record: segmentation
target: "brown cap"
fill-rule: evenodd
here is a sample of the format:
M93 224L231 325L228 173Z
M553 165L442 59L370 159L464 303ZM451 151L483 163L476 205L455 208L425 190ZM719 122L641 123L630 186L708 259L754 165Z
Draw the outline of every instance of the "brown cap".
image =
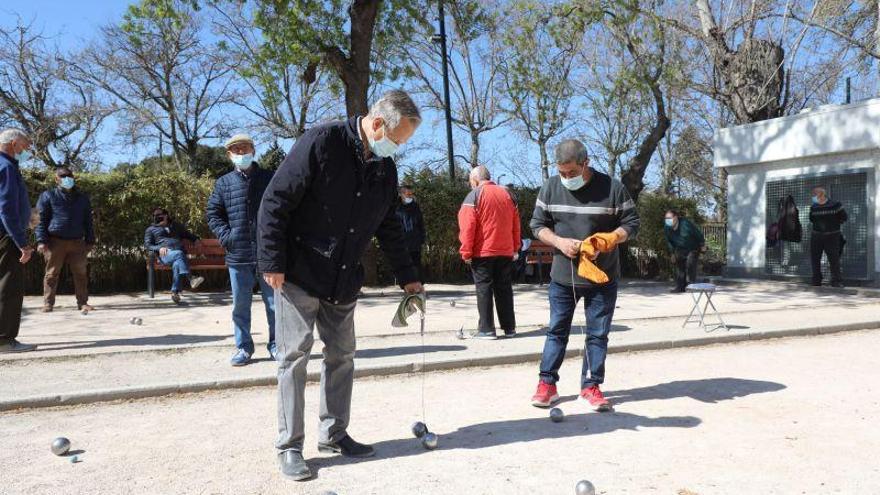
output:
M253 139L247 134L238 134L234 135L225 142L224 147L228 149L230 147L235 144L240 143L250 143L252 146L254 143Z

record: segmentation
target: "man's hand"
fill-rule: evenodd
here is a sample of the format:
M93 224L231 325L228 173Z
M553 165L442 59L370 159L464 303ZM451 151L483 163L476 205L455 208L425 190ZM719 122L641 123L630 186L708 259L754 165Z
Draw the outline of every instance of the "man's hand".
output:
M265 282L271 287L275 290L281 289L285 280L285 276L284 273L264 273L263 276Z
M468 258L463 260L465 264L467 264L469 267L472 263L472 258Z
M558 249L566 256L573 259L578 258L581 244L582 241L574 239L558 237L555 243L555 247Z
M168 253L169 249L165 247L161 247L159 250L159 256L161 257L165 257Z
M41 243L37 245L37 252L42 255L44 256L48 253L48 247L45 243Z
M424 289L421 282L412 282L405 285L404 289L407 294L418 294L424 292Z
M33 254L34 250L32 246L27 246L21 249L21 256L19 260L21 264L26 264L31 258Z
M519 257L520 257L519 253L514 253L512 260L514 262L518 261Z

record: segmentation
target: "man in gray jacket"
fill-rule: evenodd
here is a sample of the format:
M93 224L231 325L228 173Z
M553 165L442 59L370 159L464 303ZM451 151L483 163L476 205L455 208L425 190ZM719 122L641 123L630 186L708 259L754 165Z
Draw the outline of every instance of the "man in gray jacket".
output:
M583 360L580 398L602 413L612 408L599 389L604 380L608 339L618 291L617 281L620 277L620 265L617 245L636 235L639 227L639 218L634 204L621 182L591 168L585 146L579 140L565 140L557 146L555 154L559 174L550 178L541 188L530 225L536 238L556 248L551 269L551 283L549 287L550 321L540 366L539 383L531 404L537 407L549 407L559 400L556 385L569 338L573 317L579 301L583 298L586 316L586 346ZM582 240L596 234L613 247L591 260L607 277L608 281L599 285L578 275L578 261Z

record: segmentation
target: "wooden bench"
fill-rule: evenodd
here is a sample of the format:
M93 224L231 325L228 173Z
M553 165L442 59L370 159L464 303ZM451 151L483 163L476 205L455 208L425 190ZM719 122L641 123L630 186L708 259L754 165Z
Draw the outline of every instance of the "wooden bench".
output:
M197 270L226 270L227 266L225 262L225 251L218 239L201 239L197 246L189 241L183 240L184 250L187 254L188 261L190 269ZM159 270L170 271L171 267L158 262L157 257L157 253L150 251L147 258L148 284L148 293L152 299L155 295L155 272Z
M526 259L525 261L527 265L537 265L537 276L539 284L543 285L543 269L544 265L551 265L556 248L539 240L532 240L531 244L526 252Z

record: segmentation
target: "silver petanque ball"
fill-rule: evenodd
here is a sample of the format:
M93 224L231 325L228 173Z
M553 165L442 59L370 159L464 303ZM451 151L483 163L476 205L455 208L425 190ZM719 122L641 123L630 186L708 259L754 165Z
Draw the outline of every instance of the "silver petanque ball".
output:
M433 450L437 448L438 444L438 437L435 433L427 432L422 438L422 443L425 449L429 450Z
M136 318L136 325L141 326L143 324L143 320L140 318Z
M417 438L422 438L428 431L427 427L424 423L419 421L412 425L412 431L413 435Z
M562 410L558 408L552 408L549 413L549 416L552 422L557 423L564 421L564 414Z
M590 481L586 480L582 480L577 483L576 488L576 495L595 495L596 491L594 485Z
M69 440L64 437L58 437L53 440L51 445L51 449L52 453L58 456L65 455L69 450L71 445Z
M322 491L320 495L337 495L336 492L328 491L324 491L323 493Z
M451 300L450 302L450 306L455 308L456 304L455 300Z
M132 317L131 319L130 317L130 324L135 325L137 320L137 318L136 317Z

